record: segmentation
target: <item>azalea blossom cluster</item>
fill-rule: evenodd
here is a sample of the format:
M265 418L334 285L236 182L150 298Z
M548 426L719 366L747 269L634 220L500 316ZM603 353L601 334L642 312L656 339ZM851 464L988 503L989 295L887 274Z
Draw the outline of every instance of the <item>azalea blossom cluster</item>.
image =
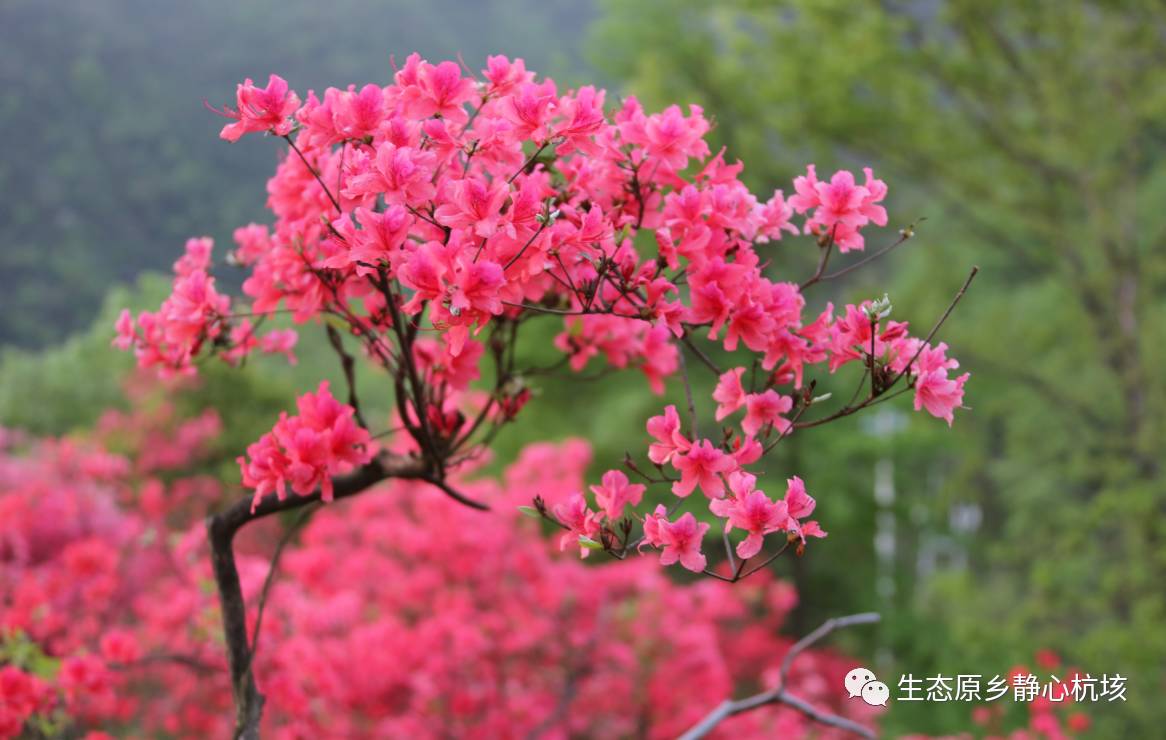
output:
M459 484L474 495L499 506L491 537L480 536L480 515L418 483L396 481L372 495L321 512L300 532L300 545L286 554L278 581L266 600L259 676L269 701L264 730L276 737L341 736L504 737L528 734L675 737L738 686L773 685L791 640L778 632L798 598L789 584L764 576L739 587L710 582L680 587L645 559L590 568L556 553L534 523L517 515L513 506L538 493L557 506L580 487L591 455L584 441L532 445L498 480ZM202 417L183 422L149 405L106 419L94 439L36 440L7 433L0 455L0 578L12 587L0 593L0 737L65 734L96 739L127 733L185 738L216 736L231 732L227 673L217 636L215 599L204 588L210 572L200 518L179 498L161 497L175 506L155 517L139 504L153 481L140 459L158 459L154 439L167 448L198 436ZM856 663L828 651L803 652L788 678L788 687L815 705L870 726L876 710L846 701L833 688ZM248 623L253 628L278 528L255 528L239 546L240 577L251 600ZM807 736L812 722L795 709L777 705L730 720L723 728L737 737ZM168 465L167 495L188 474ZM128 456L107 453L95 440L115 439ZM134 426L156 431L131 440L125 432ZM676 681L677 675L701 675L702 681ZM222 493L206 491L204 506Z
M205 237L188 239L183 257L175 262L172 292L156 312L143 311L136 318L127 310L122 311L116 323L115 346L123 350L134 349L140 368L156 368L161 376L188 375L194 372L193 360L207 344L220 347L223 360L236 363L256 348L267 353L283 353L294 363L293 351L297 337L294 331L282 329L257 337L251 321L245 318L231 322L229 297L216 291L214 278L209 274L213 240Z
M798 420L815 401L805 374L819 364L829 373L856 362L870 379L870 396L835 413L841 417L866 406L898 384L915 392L915 407L951 422L962 401L967 374L956 376L946 346L910 336L906 322L888 320L889 304L869 301L807 316L804 289L826 277L822 271L804 283L771 277L777 239L804 232L822 256L865 249L864 227L886 225L886 185L867 168L862 183L844 169L821 181L813 165L793 181L793 195L754 196L739 179L743 165L709 149L710 122L699 105L648 113L631 95L612 106L604 91L588 86L568 91L526 69L524 62L494 55L478 74L453 61L432 64L413 54L390 82L298 94L274 74L263 88L248 80L240 85L221 137L233 142L250 133L282 137L290 148L267 186L274 224L238 228L230 261L249 271L242 290L252 303L242 315L265 317L287 310L298 323L318 319L341 325L391 377L399 427L413 452L441 476L474 454L529 401L532 369L514 359L522 327L534 319L564 322L554 344L576 372L601 356L613 369L638 368L658 393L682 366L682 348L717 373L717 422L744 408L739 427L715 438L683 433L674 407L649 422L651 463L661 467L660 478L681 499L699 488L725 526L747 532L738 554L753 557L766 534L780 532L799 541L825 533L809 516L814 503L797 480L779 501L758 490L750 467L799 426ZM210 242L194 239L177 265L174 295L156 312L120 319L118 344L135 348L141 363L180 372L207 347L234 363L253 349L291 351L288 330L256 341L250 320L233 318L208 273ZM328 491L331 475L370 459L357 407L346 415L332 407L329 432L286 416L241 459L245 482L257 495ZM641 494L614 471L605 477L596 512L581 497L552 516L578 539L625 551L633 537L612 537L624 506L640 504ZM663 549L665 560L703 571L702 523L666 511L634 515L646 524L639 544ZM722 372L699 344L729 353L741 364ZM471 388L480 377L494 377L493 388ZM322 403L323 390L300 403Z
M285 497L288 485L295 494L305 495L319 488L325 501L332 500L332 478L371 460L375 449L368 432L356 423L352 407L340 403L331 395L328 381L323 381L316 392L302 395L297 403L299 413L295 416L281 415L273 430L248 447L247 456L238 459L242 472L244 485L255 489L255 504L267 493L275 492L281 499Z
M324 326L347 383L345 402L336 401L327 385L307 395L239 460L244 484L254 492L248 513L237 506L212 516L209 526L231 663L241 735L262 711L230 547L241 526L271 513L360 492L387 477L429 483L461 503L487 508L460 490L466 469L484 458L501 427L520 418L539 376L566 367L580 373L600 358L610 370L637 369L658 395L679 379L688 402L684 421L674 405L647 421L647 462L631 455L590 489L595 508L580 485L561 502L534 490L530 512L568 531L563 542L623 559L646 547L659 551L661 559L732 583L757 573L789 547L802 554L808 538L825 536L804 483L791 477L781 498L759 488L760 462L788 435L853 414L899 393L914 391L916 409L952 422L967 380L943 345L909 334L906 322L891 321L889 299L807 311L807 289L839 276L892 248L828 274L830 254L865 250L867 227L886 225L886 185L867 168L862 183L843 169L820 181L813 165L795 179L789 200L781 189L755 196L739 179L744 166L709 148L710 121L698 105L648 112L632 95L616 102L592 85L566 90L526 69L524 61L493 55L477 73L452 60L432 64L414 53L395 72L390 83L295 93L279 76L239 85L220 136L233 143L248 135L279 137L287 148L266 188L273 223L239 227L227 262L246 271L238 306L217 292L209 272L210 242L195 239L177 265L174 293L156 313L122 314L115 344L136 350L140 365L171 373L192 373L195 359L214 353L235 364L255 350L290 353L295 338L288 328L256 340L257 326L278 314ZM392 419L368 419L360 406L352 347L382 371L382 397L393 399ZM687 369L696 363L716 375L717 423L744 410L743 418L706 435ZM818 272L801 282L778 272L779 240L799 233L818 256ZM562 326L552 343L562 356L552 366L533 366L523 348L531 323L548 321ZM850 365L863 373L853 399L837 407L813 392L820 377ZM724 534L726 563L710 563L701 547L713 519ZM680 510L699 488L709 513ZM781 544L761 560L767 536ZM734 552L728 541L733 531L743 535Z
M153 429L145 445L128 458L108 452L96 439L116 433L108 420L92 439L35 440L9 434L0 451L0 553L0 637L0 737L46 736L111 737L91 729L117 730L131 723L143 733L193 737L219 726L230 706L222 654L212 641L217 617L215 598L199 586L210 576L203 533L197 517L175 516L194 494L202 499L200 510L222 492L206 481L177 476L168 486L152 474L168 451L183 447L197 458L204 443L194 441L206 423L201 419L162 426L156 410L118 414L118 427L131 426L136 420Z

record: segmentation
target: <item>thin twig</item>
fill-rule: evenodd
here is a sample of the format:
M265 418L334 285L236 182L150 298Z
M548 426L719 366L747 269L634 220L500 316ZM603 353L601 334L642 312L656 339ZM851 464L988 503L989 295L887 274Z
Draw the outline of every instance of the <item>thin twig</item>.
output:
M901 230L899 239L887 246L873 253L859 261L834 272L821 277L821 281L827 281L835 279L851 272L869 263L890 252L913 237L915 226L927 218L921 217L907 227Z
M945 311L932 328L926 337L920 344L915 354L901 372L896 375L888 385L888 389L892 386L902 377L910 371L915 362L934 337L963 297L979 270L979 266L974 266L964 283L952 300Z
M723 373L709 356L694 343L690 337L686 326L686 330L681 338L681 342L693 352L703 364L719 377Z
M683 349L677 352L679 360L679 367L684 388L690 417L691 433L694 440L699 439L698 423L693 393L689 379L686 362Z
M257 651L265 607L278 570L281 556L284 549L295 534L306 523L310 517L322 504L315 504L304 509L282 535L273 553L267 576L266 577L258 601L256 618L251 637L249 658L252 662Z
M318 172L307 160L290 135L284 135L283 137L288 143L293 151L297 154L304 165L310 171L331 202L339 214L344 212L338 200L333 195Z
M353 356L345 350L340 333L330 322L326 327L329 342L339 357L346 381L348 390L348 405L354 409L355 419L362 428L368 429L367 423L362 413L356 390L355 371L355 362Z
M550 220L548 217L534 233L518 252L507 262L503 268L503 273L520 259L527 249L538 237L546 228ZM483 244L486 242L483 239Z
M799 290L804 291L809 287L822 280L824 272L832 252L834 244L834 234L837 228L836 224L831 230L830 236L824 245L821 247L822 251L817 268L813 276L799 285Z
M764 569L778 558L785 553L792 542L788 539L786 543L778 550L752 569L743 574L737 574L734 580L742 580Z
M516 178L534 164L538 157L554 139L549 139L541 145L535 151L521 166L516 172L507 179L507 185L511 184Z

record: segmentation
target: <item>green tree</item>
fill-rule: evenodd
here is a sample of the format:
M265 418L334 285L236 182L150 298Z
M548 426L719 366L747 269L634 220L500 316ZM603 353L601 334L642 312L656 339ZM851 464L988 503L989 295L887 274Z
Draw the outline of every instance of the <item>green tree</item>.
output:
M829 172L837 165L871 164L891 184L890 213L926 215L911 261L893 253L884 262L896 303L920 318L947 300L953 266L978 262L984 271L946 337L973 376L955 452L940 469L924 471L908 462L918 436L892 441L899 488L910 497L897 526L918 539L899 551L900 579L925 574L899 601L883 639L891 642L902 670L1003 671L1041 645L1057 649L1085 671L1129 675L1129 701L1100 708L1099 735L1152 734L1166 718L1160 697L1166 686L1166 486L1161 475L1166 386L1161 380L1166 331L1166 211L1166 137L1166 10L1160 3L955 0L935 3L822 0L685 0L678 2L607 3L595 61L652 102L689 98L715 113L721 140L753 167L752 184L790 178L806 160ZM902 706L889 720L918 731L966 727L966 712ZM936 537L954 547L956 566L931 565ZM979 527L953 527L946 520L954 505L965 507ZM939 496L918 481L939 473ZM860 296L866 284L834 287Z

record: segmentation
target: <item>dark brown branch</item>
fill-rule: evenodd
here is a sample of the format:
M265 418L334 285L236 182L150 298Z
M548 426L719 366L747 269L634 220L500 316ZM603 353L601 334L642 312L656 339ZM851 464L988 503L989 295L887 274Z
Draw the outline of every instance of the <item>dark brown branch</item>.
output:
M694 441L699 439L698 421L693 394L687 370L687 366L683 349L677 352L677 355L690 418L691 432Z
M277 494L271 493L254 502L250 499L241 499L226 509L207 517L206 524L211 551L212 566L218 591L236 715L234 737L254 740L258 738L264 698L257 688L252 669L253 646L247 634L246 607L233 547L234 539L239 530L251 522L280 512L298 509L322 501L321 491L317 490L306 496L289 495L281 499ZM485 505L464 497L435 475L431 463L421 458L384 455L350 474L333 480L333 498L337 500L356 495L384 480L394 478L426 481L436 486L455 499L475 508L484 509Z
M770 704L779 703L792 707L819 723L851 732L865 738L875 739L875 734L868 728L844 717L820 710L799 697L789 693L785 690L792 661L802 652L835 630L855 625L877 623L881 617L876 613L864 613L831 619L792 646L783 660L780 671L779 685L775 688L741 700L727 700L681 736L679 740L700 740L727 718Z
M830 236L826 242L821 248L822 250L818 265L814 275L799 285L799 290L803 291L818 282L822 280L825 270L830 258L834 244L834 232L835 228L831 232Z
M307 160L290 135L284 135L283 137L288 143L293 151L297 154L304 165L311 173L314 177L339 214L344 212L338 200L332 193L324 182L320 174Z
M353 356L345 350L340 333L331 323L326 325L329 342L339 357L346 381L348 390L348 405L354 409L356 422L364 429L368 429L367 423L362 413L356 390L355 371L355 362Z

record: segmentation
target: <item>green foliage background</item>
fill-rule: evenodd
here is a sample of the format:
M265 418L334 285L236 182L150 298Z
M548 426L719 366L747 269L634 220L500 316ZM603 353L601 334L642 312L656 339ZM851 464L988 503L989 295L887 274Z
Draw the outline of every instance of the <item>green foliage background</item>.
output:
M954 430L900 406L786 439L762 480L772 490L793 473L806 479L830 536L802 559L778 562L802 594L792 632L804 632L827 616L872 609L885 615L881 627L844 636L841 644L884 674L1002 673L1048 646L1085 671L1129 675L1129 702L1093 707L1095 737L1157 737L1166 715L1166 488L1161 475L1166 394L1161 372L1166 335L1166 159L1166 10L1151 2L739 0L675 0L465 3L256 2L207 8L123 0L101 0L65 10L52 3L11 0L0 6L0 127L8 144L0 168L0 329L0 424L53 434L84 428L107 406L119 404L127 358L107 348L116 307L157 305L167 280L138 274L168 267L187 235L209 233L225 244L234 225L263 219L263 184L274 162L275 145L257 139L233 147L216 140L221 122L200 106L229 100L236 81L278 71L298 89L389 78L388 53L462 54L473 67L492 51L525 56L533 67L569 81L597 77L652 106L698 101L717 121L713 137L746 162L746 180L759 193L789 184L810 160L823 172L869 164L890 184L891 228L868 240L871 249L895 239L897 228L926 215L916 238L870 268L811 291L811 307L891 293L897 317L925 332L975 263L982 273L942 335L973 376ZM499 435L494 471L530 440L579 436L594 441L597 474L643 446L643 422L665 402L683 403L675 383L664 401L650 395L642 378L624 375L596 380L544 379L522 422ZM223 452L237 453L321 376L340 380L320 332L305 331L295 369L277 361L255 362L239 373L211 366L195 403L215 404L227 421ZM882 722L888 734L969 730L969 705L897 704ZM815 254L807 240L770 244L776 278L799 279L811 273ZM521 352L533 365L553 361L554 319L526 334ZM841 373L818 390L847 395L858 377ZM711 379L696 373L698 400L711 390ZM362 394L386 413L388 398ZM369 370L361 384L374 389L379 379Z
M1166 681L1166 490L1161 473L1166 386L1162 380L1166 216L1164 29L1166 10L1148 2L1009 2L965 0L931 3L733 0L725 2L604 3L608 12L596 32L598 62L652 102L693 98L719 117L717 135L745 160L752 183L784 182L807 160L825 170L868 163L891 184L890 211L900 224L925 215L919 238L838 293L853 298L889 283L896 308L922 324L939 309L973 262L983 273L943 334L972 373L966 413L937 455L918 456L916 438L888 439L901 491L909 500L895 531L910 533L897 551L898 577L928 573L898 595L882 636L896 672L1002 672L1040 646L1052 647L1086 671L1130 675L1130 702L1101 708L1097 736L1152 736L1166 719L1160 698ZM968 726L960 708L902 704L887 717L895 729L950 731ZM983 517L974 532L955 532L946 519L970 503ZM926 542L939 537L958 555L948 566L933 567ZM831 439L814 451L827 458L839 453Z

